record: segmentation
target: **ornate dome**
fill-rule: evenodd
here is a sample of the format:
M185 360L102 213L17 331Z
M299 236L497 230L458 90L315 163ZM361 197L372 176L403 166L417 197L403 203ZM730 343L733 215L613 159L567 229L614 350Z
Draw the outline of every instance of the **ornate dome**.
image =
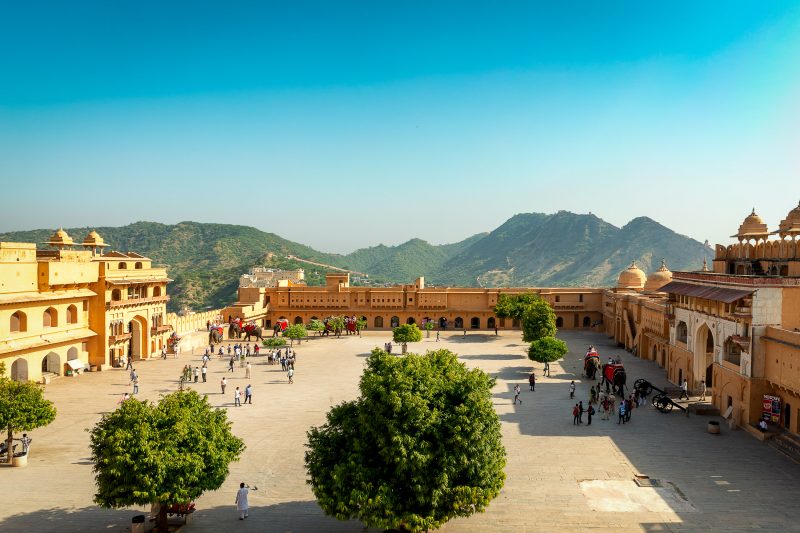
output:
M772 233L778 234L782 237L800 234L800 202L798 202L798 206L791 210L787 215L785 219L780 222L778 231Z
M49 240L44 243L53 246L59 247L70 246L74 245L74 241L67 233L63 228L60 228L50 236Z
M83 240L82 245L88 247L104 247L109 246L104 243L104 239L94 230L91 230Z
M625 270L620 273L617 284L617 288L624 289L632 289L639 290L645 287L646 280L646 274L636 266L635 261L632 261L631 265Z
M672 281L672 273L666 266L665 260L662 259L660 268L650 274L644 286L645 291L657 291L666 284Z
M770 234L766 224L760 216L756 214L754 208L749 216L748 215L740 226L737 234L732 236L740 240L747 240L752 239L765 238Z

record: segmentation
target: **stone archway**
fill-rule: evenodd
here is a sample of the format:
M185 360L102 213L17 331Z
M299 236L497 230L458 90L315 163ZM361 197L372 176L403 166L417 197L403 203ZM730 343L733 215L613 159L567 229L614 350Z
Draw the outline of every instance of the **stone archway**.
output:
M489 317L487 321L487 328L490 329L495 329L496 327L496 321L495 317Z
M710 390L713 386L713 366L715 355L715 341L713 333L707 324L703 323L698 329L694 337L694 363L693 374L698 382L692 385L699 386L699 379L705 379L706 387Z
M61 364L61 358L58 354L54 352L49 352L42 360L42 365L41 369L43 373L47 372L52 373L59 375L63 374L62 373Z
M400 323L400 321L399 317L395 316L392 316L390 322L390 327L393 328L399 327Z
M28 363L26 359L22 358L18 358L12 363L11 368L11 379L15 381L22 382L28 381Z
M128 331L132 334L129 342L128 357L134 360L139 359L146 359L148 356L147 327L147 322L144 317L137 315L128 323Z

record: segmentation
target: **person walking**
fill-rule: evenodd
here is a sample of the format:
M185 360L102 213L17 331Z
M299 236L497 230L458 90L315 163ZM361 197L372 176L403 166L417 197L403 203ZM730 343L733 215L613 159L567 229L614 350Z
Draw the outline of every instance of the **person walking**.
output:
M235 389L234 396L234 400L235 406L241 406L241 392L238 386Z
M544 365L543 376L550 377L550 369L549 362L545 362Z
M610 405L609 401L607 397L603 397L603 399L601 403L602 411L602 417L600 417L604 420L608 420L609 419L610 409Z
M246 365L246 369L245 376L246 379L250 379L251 375L251 363L248 361Z
M582 416L585 410L584 407L581 400L580 402L579 400L579 424L583 423L582 422Z
M570 399L574 399L575 390L576 388L574 380L570 383L569 387L570 395Z
M532 373L529 376L529 385L530 391L535 391L536 378L534 372L530 372Z
M681 386L681 393L679 397L679 401L681 399L685 396L686 400L689 400L688 389L688 382L685 378Z
M227 381L225 377L224 376L221 380L220 384L221 388L221 392L224 396L226 388L227 384Z
M514 387L514 398L512 402L515 406L518 400L521 405L522 401L520 398L520 395L521 389L518 383Z
M707 389L706 385L705 380L701 380L700 393L701 391L700 397L700 401L705 401L706 399L706 395Z
M198 367L196 365L193 372L194 376L194 382L197 383L198 383L199 377L200 372Z
M132 356L128 356L127 360L126 369L133 369L132 364Z
M288 380L289 384L293 384L293 382L294 368L289 368L288 371Z
M592 404L589 404L588 408L587 409L587 418L588 416L587 422L587 426L592 424L592 417L595 413L595 410Z
M131 367L131 371L129 375L130 379L130 380L129 384L133 382L135 379L137 375L135 369Z
M593 385L590 390L589 403L590 405L596 403L597 399L597 394L595 389Z
M252 405L252 389L251 384L248 384L245 388L245 398L244 403L248 405L248 403Z
M626 413L625 402L621 400L619 407L618 414L619 418L618 420L618 424L622 423L623 425L626 421Z
M239 519L243 520L249 516L248 511L249 511L248 498L249 489L244 485L246 484L242 482L239 489L237 493L235 502L239 513Z
M578 425L579 421L579 408L578 404L575 404L575 405L572 412L573 414L573 425Z
M207 380L207 366L205 365L201 368L202 380L205 383Z
M134 395L139 393L139 378L137 375L134 379L133 384L133 393Z
M436 336L436 342L439 342L440 338L440 333L437 329Z
M229 372L233 373L234 371L234 359L232 356L229 360Z

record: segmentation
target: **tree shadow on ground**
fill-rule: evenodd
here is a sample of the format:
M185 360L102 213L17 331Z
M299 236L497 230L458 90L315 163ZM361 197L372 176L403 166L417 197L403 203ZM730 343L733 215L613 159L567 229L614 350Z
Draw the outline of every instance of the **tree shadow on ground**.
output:
M490 361L505 360L526 360L527 358L523 355L501 354L472 354L470 355L458 355L459 359L470 360L486 360Z
M456 334L454 335L448 336L446 340L450 342L461 343L484 343L489 342L494 339L496 339L496 336L492 335L469 333L469 331L467 335L460 335Z

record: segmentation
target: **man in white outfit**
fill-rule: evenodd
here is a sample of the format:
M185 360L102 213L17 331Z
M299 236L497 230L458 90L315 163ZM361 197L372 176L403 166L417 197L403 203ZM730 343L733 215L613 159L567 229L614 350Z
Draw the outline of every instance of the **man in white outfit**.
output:
M237 509L240 514L239 520L243 520L248 517L248 495L249 489L245 487L245 483L242 482L236 496L236 501Z

